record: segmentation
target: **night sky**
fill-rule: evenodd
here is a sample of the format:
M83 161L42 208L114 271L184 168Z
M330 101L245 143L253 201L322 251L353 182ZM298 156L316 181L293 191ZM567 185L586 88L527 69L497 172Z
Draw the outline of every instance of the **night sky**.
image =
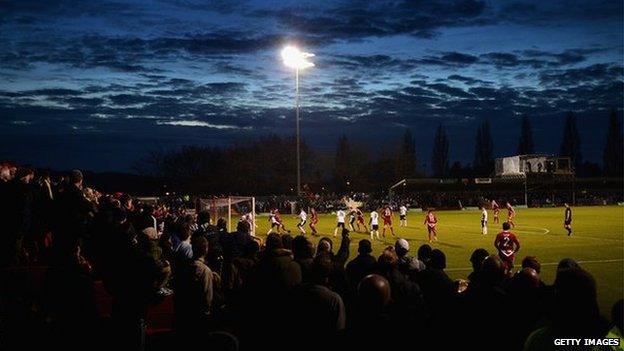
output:
M621 109L623 101L623 1L584 0L580 1L220 1L171 0L153 1L50 1L0 0L0 158L56 169L81 168L96 170L131 171L134 162L148 151L192 144L221 145L269 133L294 134L294 73L280 63L279 49L291 42L316 55L314 67L301 74L302 136L320 152L332 152L341 133L376 150L387 148L409 127L415 135L421 162L429 164L434 128L441 123L449 130L451 161L471 162L473 156L475 131L482 119L489 119L493 130L496 157L516 153L521 115L532 119L537 152L558 153L564 116L568 110L577 113L584 159L600 162L610 107Z

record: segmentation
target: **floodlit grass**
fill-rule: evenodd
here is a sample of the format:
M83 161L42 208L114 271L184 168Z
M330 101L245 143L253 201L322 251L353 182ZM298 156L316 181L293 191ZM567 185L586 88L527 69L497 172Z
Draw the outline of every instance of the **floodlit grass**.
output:
M597 281L598 295L601 311L608 317L613 303L624 296L624 207L609 206L611 207L583 207L573 208L573 237L568 237L563 225L563 208L527 209L516 209L516 228L512 231L516 233L521 244L521 248L516 258L516 268L520 267L522 258L529 255L538 257L542 264L541 278L548 284L553 284L557 264L562 258L570 257L582 262L581 266L591 272ZM438 227L439 242L433 243L431 247L441 249L447 256L447 271L452 278L465 278L471 271L469 259L471 252L477 248L484 248L491 253L495 252L493 245L494 237L500 230L500 224L493 224L491 211L488 236L480 233L480 211L441 211L436 213L439 222ZM410 212L408 216L408 227L399 227L398 215L395 214L394 226L398 237L404 238L410 242L410 254L415 255L419 246L427 242L426 230L423 224L424 213ZM333 237L333 230L335 226L335 215L319 215L318 229L322 236ZM360 239L369 238L369 233L351 232L350 257L357 256L357 244ZM298 234L296 216L282 214L286 227L293 236ZM270 226L267 216L258 216L257 221L259 236L264 237ZM386 241L375 241L373 245L375 255L379 254L385 246L394 244L394 239L386 232ZM306 226L309 238L316 243L320 237L310 236L310 228ZM506 211L502 210L501 220L506 219ZM339 237L335 239L335 251L340 241ZM368 213L366 219L368 225Z

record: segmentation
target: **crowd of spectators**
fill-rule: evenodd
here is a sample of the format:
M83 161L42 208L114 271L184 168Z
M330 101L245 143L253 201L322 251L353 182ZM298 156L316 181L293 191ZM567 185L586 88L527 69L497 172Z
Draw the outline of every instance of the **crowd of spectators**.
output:
M553 286L541 281L538 258L526 257L517 273L506 274L499 256L480 247L469 257L474 269L466 280L453 281L446 272L446 254L425 244L416 249L402 238L375 257L369 239L357 242L358 255L350 262L351 234L344 229L339 240L323 237L315 246L307 237L271 234L263 241L251 236L248 221L238 221L236 231L228 233L224 219L212 219L207 211L194 216L165 206L138 205L128 194L105 195L83 187L82 172L75 170L55 183L44 174L37 179L32 169L5 167L0 169L0 212L2 216L0 329L0 349L36 348L129 350L201 348L213 350L264 349L367 349L413 347L419 349L554 350L553 338L599 338L622 335L622 300L614 305L611 321L599 315L594 278L573 259L561 260ZM173 296L173 327L156 342L145 342L147 309ZM19 266L46 266L43 298L35 301L14 288L18 283L8 279ZM99 316L93 286L99 280L114 299L110 321Z

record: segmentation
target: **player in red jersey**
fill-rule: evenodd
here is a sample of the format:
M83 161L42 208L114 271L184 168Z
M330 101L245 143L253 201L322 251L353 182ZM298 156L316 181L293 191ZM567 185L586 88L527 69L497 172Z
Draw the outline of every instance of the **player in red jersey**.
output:
M515 255L520 249L520 244L515 234L510 231L510 224L506 221L503 225L503 231L499 233L496 237L494 244L499 253L499 256L503 262L504 267L506 273L510 273L513 268L514 261Z
M491 203L491 208L493 212L493 223L499 223L499 218L500 208L498 204L495 200L492 200Z
M515 229L515 224L513 220L513 219L515 215L515 211L514 209L508 201L506 204L506 207L508 212L508 216L507 221L513 229L514 227Z
M431 211L430 209L425 217L424 225L425 224L428 231L428 237L430 244L432 241L438 241L437 236L436 227L437 223L437 219L435 215L432 210Z
M361 226L363 227L365 232L368 232L368 229L366 223L365 225L365 220L363 212L358 208L356 210L357 221L356 225L357 229L357 231L360 231Z
M278 234L281 228L284 232L290 233L290 230L287 230L284 225L282 220L278 209L276 208L274 212L274 215L275 219L278 224Z
M316 226L318 222L318 215L315 209L314 208L310 208L310 222L309 227L311 228L312 234L313 235L318 235L317 228L316 230Z
M383 210L382 213L382 217L384 224L383 223L382 235L385 239L385 234L386 228L389 228L391 233L393 237L395 236L392 224L392 218L393 216L392 211L389 205L386 205Z

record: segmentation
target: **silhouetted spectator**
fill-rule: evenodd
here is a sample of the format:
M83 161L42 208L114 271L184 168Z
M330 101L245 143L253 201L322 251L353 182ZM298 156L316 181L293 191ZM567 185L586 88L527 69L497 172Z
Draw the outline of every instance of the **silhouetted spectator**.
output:
M75 240L83 240L86 234L87 220L92 212L95 210L94 204L88 201L83 193L83 176L81 171L77 170L73 170L70 175L69 182L58 197L59 203L57 207L59 210L57 219L59 224L55 236L55 241L67 241L72 242Z
M611 319L613 327L606 336L606 338L620 338L620 347L624 346L623 345L624 340L624 300L620 298L613 306L611 312ZM616 350L616 347L611 349Z
M479 278L479 274L484 260L490 255L486 250L482 248L477 248L479 249L475 249L471 255L470 260L473 270L467 278L471 282L477 282Z
M394 251L394 247L390 246L382 252L378 259L378 273L386 278L390 284L392 300L388 312L393 322L398 330L407 331L407 327L412 328L412 332L417 331L421 331L426 321L426 315L425 304L421 290L418 284L412 281L400 272L398 265L398 257Z
M544 312L541 298L539 274L532 268L527 267L515 274L509 283L507 289L510 300L514 304L516 313L513 319L510 320L513 326L509 330L509 350L521 350L527 337L537 326L538 322L542 319Z
M608 330L608 323L600 316L596 296L596 287L594 279L589 273L578 267L572 267L566 269L558 270L554 286L555 290L554 308L549 322L545 327L535 330L526 341L524 350L528 351L539 350L556 350L560 348L554 344L553 340L557 338L601 338L605 336Z
M509 343L508 323L492 323L492 317L501 311L509 310L510 306L514 306L514 302L506 293L502 287L505 276L505 269L502 260L496 255L490 255L484 261L482 265L480 276L476 284L471 282L462 297L463 301L463 312L459 315L462 319L461 322L467 326L462 330L467 333L466 337L470 346L489 350L494 349L500 349L501 343Z
M377 260L371 255L372 249L372 243L367 239L363 239L359 241L358 248L358 255L346 265L346 273L350 288L351 288L351 292L355 292L361 279L375 271L377 266Z
M427 244L424 244L420 246L418 250L417 255L418 260L419 260L424 263L426 267L431 257L431 254L432 250L431 246Z
M192 244L193 254L192 261L187 263L183 266L178 267L176 272L174 301L175 303L175 317L176 329L183 335L190 337L197 337L194 343L201 341L198 335L194 335L193 331L199 331L204 328L212 312L212 306L214 293L215 279L215 275L205 263L204 259L208 251L208 243L205 238L198 236L193 239Z
M95 338L98 324L96 306L93 298L94 284L90 266L81 254L77 243L69 244L58 248L55 257L46 275L44 290L44 311L49 324L53 327L56 332L51 344L58 348L74 350L91 342Z
M426 268L424 263L416 258L406 255L409 251L410 247L408 241L404 239L398 239L395 244L395 251L398 257L399 262L398 263L400 271L411 279L416 281L417 277L416 276L418 272L422 271Z
M179 233L179 237L178 244L173 247L174 260L175 266L179 265L183 265L189 261L193 259L193 254L191 242L191 238L192 230L189 224L183 224L180 229Z
M328 288L329 283L329 279L333 269L333 263L330 256L327 253L316 256L310 268L310 283L304 283L295 289L294 293L293 314L295 321L296 329L303 332L302 338L312 329L320 336L330 337L335 335L339 331L343 330L345 326L345 309L343 301L339 295ZM328 340L323 340L324 344Z
M301 269L302 275L302 281L309 282L310 276L310 267L313 261L314 255L314 247L312 243L303 235L299 235L294 238L292 243L294 259L299 265Z
M292 243L293 239L291 235L289 234L284 234L281 236L282 242L282 244L283 248L288 250L292 251ZM245 223L247 223L246 221Z
M370 335L387 335L394 332L394 322L389 315L388 310L392 294L390 284L387 279L380 275L376 274L370 274L363 278L358 285L356 299L348 320L348 338L344 343L354 350L373 349L380 346L388 346L389 343L393 345L402 341L392 338L371 338Z

